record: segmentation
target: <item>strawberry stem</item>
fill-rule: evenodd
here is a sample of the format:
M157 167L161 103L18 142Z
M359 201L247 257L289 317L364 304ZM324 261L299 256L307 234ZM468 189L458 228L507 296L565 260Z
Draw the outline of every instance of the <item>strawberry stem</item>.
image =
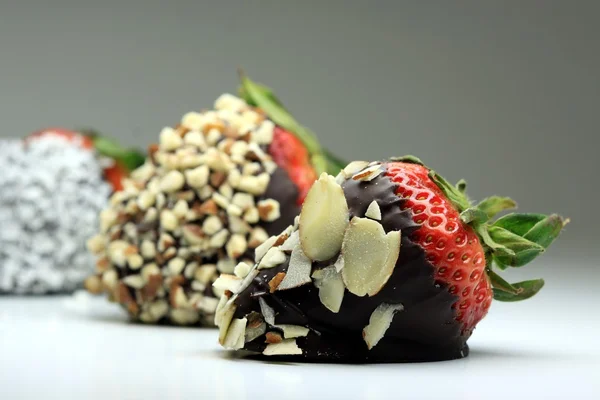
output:
M494 264L501 270L511 267L521 267L529 263L545 251L558 236L569 220L554 214L548 216L541 214L530 214L512 213L493 220L500 212L517 207L516 202L508 197L491 196L485 199L475 206L471 205L466 193L466 183L463 179L454 186L430 168L429 176L436 184L459 212L461 221L466 224L471 226L478 235L486 255L486 271L492 284L494 292L494 298L500 301L514 301L523 300L531 297L541 290L544 284L542 279L533 280L510 284L492 270ZM424 165L420 160L412 156L395 157L391 160Z
M296 136L304 145L311 157L311 163L318 176L323 172L327 172L335 176L347 163L321 147L316 134L307 128L301 125L286 109L281 102L273 93L271 89L264 85L253 81L246 76L244 72L240 70L241 86L239 90L240 96L249 104L263 110L273 122Z

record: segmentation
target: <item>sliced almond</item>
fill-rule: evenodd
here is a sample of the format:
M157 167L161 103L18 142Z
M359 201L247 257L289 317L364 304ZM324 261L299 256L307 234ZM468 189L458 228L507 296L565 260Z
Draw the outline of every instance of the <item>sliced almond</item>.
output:
M286 339L279 343L268 344L262 353L267 356L282 355L302 355L302 350L298 346L295 339Z
M271 236L263 241L255 250L255 262L259 263L262 259L272 247L277 240L277 236ZM253 241L253 235L262 237L255 238L258 240L263 239L262 234L265 230L259 230L255 229L250 236L250 245ZM255 235L255 231L257 231L256 233Z
M272 326L276 325L275 324L275 313L274 309L267 304L263 297L259 297L259 303L262 315L266 323Z
M359 172L352 176L353 181L354 180L361 181L371 181L381 174L383 171L380 164L376 164L368 167Z
M224 340L223 347L234 350L240 349L243 347L245 340L245 334L247 319L245 318L239 319L237 318L232 320L229 326L228 331L226 335Z
M261 319L257 325L253 327L249 326L246 328L245 337L245 342L247 343L252 341L265 334L266 330L266 326L265 322Z
M319 261L330 259L338 253L342 245L345 230L348 224L349 213L347 203L342 189L332 176L323 173L310 189L305 200L300 216L300 221L299 225L301 246L305 254L312 260Z
M382 303L374 310L370 317L368 325L363 330L363 338L367 345L369 350L376 346L377 344L384 336L391 324L395 313L404 309L403 304L392 304Z
M279 248L283 251L293 251L296 246L300 244L300 239L299 232L300 231L296 230L291 233L291 234Z
M342 254L340 252L340 254L337 259L333 266L338 273L343 269L344 265L344 259Z
M286 254L278 248L272 246L267 252L258 265L258 270L272 268L283 263L286 259Z
M215 317L215 321L219 320L219 344L223 345L230 325L234 314L236 310L236 306L233 301L233 299L229 299L222 308L217 310Z
M251 266L244 262L239 262L236 266L234 270L234 273L238 278L243 279L246 277L252 268Z
M282 330L285 339L290 339L300 337L304 337L308 335L309 329L303 326L286 324L276 325L276 327Z
M381 224L373 220L364 218L354 217L350 222L345 234L342 249L342 255L344 259L344 266L342 270L343 281L350 292L361 297L367 295L372 296L378 293L387 282L393 271L400 252L400 231L393 231L386 234Z
M312 261L304 254L300 245L297 245L293 250L291 254L288 268L285 277L278 286L277 290L283 290L292 289L312 282L310 277L312 265Z
M353 161L348 164L342 171L345 176L345 178L350 178L351 176L367 167L370 163L366 161Z
M225 274L221 274L215 281L212 286L223 291L228 290L235 293L238 289L242 281L241 279L234 275Z
M344 283L340 274L336 270L335 266L331 266L320 270L316 270L312 275L315 281L314 284L319 290L319 298L322 304L328 309L334 313L338 313L341 307L343 301L345 289Z
M285 278L286 274L285 272L279 272L269 281L268 285L271 293L275 292L278 288L284 278Z
M265 335L265 343L270 344L280 343L284 340L280 333L276 332L267 332Z
M379 221L380 221L382 216L380 208L376 200L373 200L368 207L365 213L365 216L372 219Z

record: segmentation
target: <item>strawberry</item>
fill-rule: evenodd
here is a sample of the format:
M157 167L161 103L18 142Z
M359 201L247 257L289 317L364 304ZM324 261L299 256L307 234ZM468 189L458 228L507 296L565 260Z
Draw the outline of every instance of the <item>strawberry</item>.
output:
M144 165L131 173L131 180L125 180L126 193L114 193L107 210L100 214L101 230L89 243L89 250L98 256L97 273L86 281L86 288L93 293L106 292L126 309L133 320L149 323L197 324L212 325L221 290L210 285L221 274L233 274L237 264L251 263L255 253L269 236L280 231L293 222L317 174L328 169L337 173L341 168L338 162L321 148L315 135L297 123L268 89L243 77L242 81L245 100L230 94L223 94L216 99L213 109L187 113L172 127L163 128L159 136L159 143L149 147L149 156ZM120 260L113 254L122 252L125 242L129 245L127 259ZM143 275L153 275L153 280L140 281L140 268ZM168 303L157 298L164 296Z
M105 180L110 184L114 191L119 191L123 189L122 181L128 176L129 172L141 165L144 161L143 155L137 151L123 148L115 142L111 140L100 136L94 131L85 131L79 132L70 130L63 128L49 128L37 131L25 138L25 142L29 142L38 139L48 137L56 137L61 138L71 143L76 143L83 149L91 151L96 151L99 156L110 160L109 165L103 167L103 172Z
M273 140L268 149L269 153L278 166L285 170L298 189L299 195L296 204L301 205L308 191L318 175L324 171L335 175L344 167L345 163L320 146L316 135L311 131L297 122L285 108L281 102L268 87L253 81L242 73L240 73L242 84L240 90L241 97L249 104L256 107L266 114L276 125Z
M276 125L274 132L273 140L268 149L268 151L277 165L285 170L288 174L290 178L298 188L299 194L297 204L301 205L308 191L316 179L317 175L315 170L311 164L309 155L306 149L300 140L292 133Z
M411 240L422 248L428 261L434 266L436 282L448 287L448 291L458 298L452 306L457 321L461 322L463 333L469 335L475 327L487 314L493 298L513 301L529 298L539 291L544 283L542 279L510 285L492 271L493 261L502 269L511 266L520 267L539 255L555 239L562 228L568 222L557 215L547 216L527 214L510 214L493 224L488 221L501 211L517 207L512 199L494 196L486 199L476 206L472 206L465 193L466 185L463 180L455 187L413 157L405 157L385 164L385 175L397 185L396 194L403 199L402 210L411 210L413 222L420 227L412 233ZM504 228L507 220L511 226L527 227L516 232Z
M307 359L357 361L428 361L460 358L468 355L467 340L488 311L493 299L501 301L518 301L532 297L543 287L544 281L540 279L509 284L493 270L524 266L546 250L568 221L556 215L526 214L514 213L495 218L498 213L516 207L516 203L508 198L493 196L473 205L466 195L464 180L453 186L414 157L408 156L384 162L352 162L335 178L323 173L308 192L298 220L279 235L267 241L256 255L255 266L236 277L219 278L213 285L225 291L215 316L220 329L220 342L225 348L250 350L273 356L300 356Z

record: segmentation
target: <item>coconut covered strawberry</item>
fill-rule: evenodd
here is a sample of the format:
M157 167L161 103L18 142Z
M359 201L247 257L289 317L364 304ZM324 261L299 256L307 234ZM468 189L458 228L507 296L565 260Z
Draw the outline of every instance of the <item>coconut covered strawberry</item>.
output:
M525 214L509 214L495 218L501 211L515 207L513 200L493 196L474 206L466 197L464 181L453 186L412 156L382 162L352 162L335 178L324 173L310 189L298 220L277 236L273 236L256 250L254 267L241 263L235 267L233 275L222 275L213 285L224 292L216 312L216 321L220 329L220 342L225 348L251 350L269 356L295 357L303 359L372 362L434 361L460 358L468 355L467 341L479 321L484 318L493 300L514 301L526 299L537 293L544 284L541 279L509 284L494 271L525 265L543 252L559 234L566 221L557 215Z
M138 166L143 157L136 152L124 149L107 139L61 128L50 128L35 133L22 140L0 141L0 258L0 292L24 294L28 293L39 294L71 291L80 286L85 278L93 269L93 259L85 249L85 240L94 234L99 210L106 206L109 196L113 190L119 188L128 169Z
M89 242L89 248L97 257L97 273L86 281L87 289L94 293L107 292L111 300L121 303L133 320L147 323L212 324L219 297L225 292L211 286L221 273L232 274L238 262L252 263L255 249L272 235L280 232L293 222L310 187L320 172L340 169L324 153L313 135L293 119L268 89L242 77L243 99L227 93L219 97L211 110L187 113L176 126L161 130L159 143L150 147L150 154L144 165L135 171L123 190L112 197L108 208L100 214L100 233Z

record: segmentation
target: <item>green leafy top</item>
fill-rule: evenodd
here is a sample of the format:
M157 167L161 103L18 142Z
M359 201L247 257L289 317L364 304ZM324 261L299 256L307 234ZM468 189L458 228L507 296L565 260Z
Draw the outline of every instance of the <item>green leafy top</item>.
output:
M90 129L83 129L79 132L91 138L95 149L100 155L111 158L124 167L129 171L132 171L145 163L145 155L140 151L136 149L126 148L122 146L114 140L100 135L95 131Z
M454 186L430 168L429 176L445 194L459 212L462 222L471 226L479 236L485 251L486 261L486 271L492 283L495 299L501 301L517 301L529 298L536 294L544 285L543 279L538 279L510 284L493 271L494 266L501 270L511 267L522 267L530 262L546 250L549 246L558 236L563 228L570 221L555 214L549 215L526 213L509 213L499 218L495 217L503 211L517 208L516 202L508 197L491 196L473 206L466 194L466 183L463 179ZM398 157L394 160L425 165L417 158L412 156Z
M253 81L240 71L241 85L239 92L241 97L249 104L255 107L262 109L273 122L279 126L295 135L303 144L307 150L311 158L311 163L318 175L324 172L335 175L348 164L327 150L322 148L315 133L300 124L294 118L286 109L281 102L273 93L271 89L264 85Z

